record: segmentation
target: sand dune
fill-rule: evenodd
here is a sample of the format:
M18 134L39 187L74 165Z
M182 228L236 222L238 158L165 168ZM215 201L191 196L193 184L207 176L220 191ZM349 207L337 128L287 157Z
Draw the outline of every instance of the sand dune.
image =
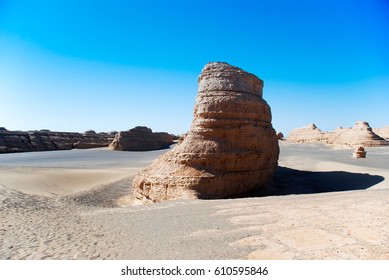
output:
M127 152L114 152L104 149L77 150L11 154L0 155L0 183L3 187L33 195L63 195L86 191L98 186L108 184L136 174L140 168L150 163L157 157L167 151L166 150L154 151L145 153L139 152L125 153Z
M281 143L280 164L272 185L267 189L248 198L221 200L186 200L165 202L149 205L132 206L131 175L159 155L145 153L136 155L133 162L123 162L120 154L110 156L118 156L117 165L111 163L106 166L95 164L87 158L71 156L67 159L73 161L73 168L61 166L61 159L57 159L56 168L31 166L25 167L13 160L14 166L5 167L0 158L0 225L0 259L7 259L389 259L389 148L367 148L367 159L352 159L352 149L335 149L320 145ZM129 152L126 157L134 156Z
M96 186L110 183L122 179L131 175L135 175L138 169L136 168L115 168L103 170L89 169L55 168L45 168L17 167L15 168L0 168L0 183L3 187L33 195L61 195L70 194L78 192L90 190Z

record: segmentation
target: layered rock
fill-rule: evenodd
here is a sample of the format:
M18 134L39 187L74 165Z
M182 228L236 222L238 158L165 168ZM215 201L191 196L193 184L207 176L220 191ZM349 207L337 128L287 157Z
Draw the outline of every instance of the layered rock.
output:
M312 123L308 125L301 128L294 129L288 136L287 140L290 142L297 143L309 143L324 142L327 140L328 136L325 132L322 132L319 128L318 129L314 123Z
M277 137L271 123L271 114L270 107L262 97L263 81L251 74L225 63L209 63L203 69L198 80L198 93L195 104L193 121L190 130L181 143L158 159L150 166L138 174L133 181L135 197L141 200L155 202L172 199L189 198L224 198L243 194L264 187L271 178L277 165L279 150Z
M366 152L364 148L365 147L360 146L356 148L353 153L353 157L356 158L366 158Z
M181 144L183 142L187 135L187 133L182 133L184 134L181 134L179 138L178 137L178 141L177 144Z
M109 146L109 149L113 150L130 151L146 151L164 149L168 148L173 142L173 136L165 132L157 132L153 133L151 129L143 126L139 126L134 128L127 131L122 131L116 134L112 142Z
M389 126L386 126L382 128L374 128L373 131L375 133L379 136L387 140L389 140Z
M362 146L369 147L389 145L389 142L375 134L372 130L368 123L369 122L360 121L355 124L353 128L341 128L334 131L332 137L332 143L330 144L353 146Z
M323 132L319 129L313 124L311 124L302 128L296 129L291 132L287 139L289 142L300 143L320 143L337 145L346 146L365 146L369 147L389 145L389 142L374 133L372 129L367 122L359 121L351 128L339 128L331 132Z
M102 133L91 135L84 135L80 133L70 132L53 132L48 130L32 131L16 131L0 130L0 153L21 152L41 151L60 150L67 150L75 148L88 148L107 147L114 137L115 136L107 133Z

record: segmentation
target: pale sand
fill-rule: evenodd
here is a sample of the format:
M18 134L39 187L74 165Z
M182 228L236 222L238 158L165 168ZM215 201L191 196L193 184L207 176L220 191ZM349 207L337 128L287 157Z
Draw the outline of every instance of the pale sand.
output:
M46 165L34 154L0 156L0 259L389 259L389 148L367 148L367 159L351 159L352 149L334 149L319 145L288 144L281 141L280 167L277 172L272 186L248 198L224 200L173 201L143 206L132 206L131 175L162 153L118 153L100 150L88 152L80 151L67 151L62 154L55 154L50 160L51 154L44 154Z

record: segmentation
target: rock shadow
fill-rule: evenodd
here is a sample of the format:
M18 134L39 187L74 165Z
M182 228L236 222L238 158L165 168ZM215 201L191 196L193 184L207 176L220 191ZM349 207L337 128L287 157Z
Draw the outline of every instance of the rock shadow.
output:
M331 171L319 172L298 170L280 166L277 169L273 178L272 184L263 190L255 192L255 196L274 196L296 194L309 194L331 192L350 191L367 189L383 181L385 178L381 176L361 173L354 173L342 171Z

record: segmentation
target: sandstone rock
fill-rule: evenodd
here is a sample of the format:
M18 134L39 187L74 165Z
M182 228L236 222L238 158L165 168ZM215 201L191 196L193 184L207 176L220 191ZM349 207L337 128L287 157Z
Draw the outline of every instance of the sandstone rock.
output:
M187 135L187 133L183 133L183 135L182 133L178 139L178 142L176 143L181 144L183 142Z
M54 132L44 129L46 130L34 131L29 131L25 132L21 131L14 131L0 130L0 147L1 145L0 153L21 152L39 151L62 150L66 150L74 148L108 147L109 143L113 141L113 136L106 133L85 136L79 133L67 132Z
M385 140L389 140L389 126L386 126L382 128L374 128L373 131L375 133L382 138L387 139Z
M351 128L343 128L341 127L331 132L323 132L319 129L313 124L311 124L302 128L296 129L291 132L287 139L288 141L296 143L317 143L330 144L344 146L365 146L369 147L376 146L382 146L389 145L389 142L375 134L372 130L368 123L363 121L359 121Z
M364 148L365 147L360 146L356 148L353 153L353 157L356 158L365 158L366 156L366 152Z
M369 122L360 121L355 124L353 128L339 129L335 131L332 136L332 143L330 144L353 146L365 146L369 147L389 145L389 142L375 134L372 130L368 123Z
M271 178L277 165L279 150L277 137L271 123L271 114L270 107L262 97L263 81L251 74L225 63L209 63L203 69L198 80L198 93L195 104L193 121L190 130L181 143L158 159L150 166L138 174L133 181L135 197L146 202L157 202L165 200L188 198L225 198L239 195L263 188Z
M308 125L301 128L298 128L294 130L289 134L287 139L289 142L298 143L310 143L325 142L328 137L328 135L320 130L314 123L312 123Z
M86 136L95 136L96 135L96 131L92 130L88 130L84 132L83 135Z
M180 137L179 135L171 134L169 135L172 137L173 141L177 141Z
M130 151L146 151L164 149L169 147L173 142L173 138L170 134L163 132L159 132L153 133L151 129L146 127L139 126L127 131L122 131L116 134L115 138L109 146L109 149L113 150Z

